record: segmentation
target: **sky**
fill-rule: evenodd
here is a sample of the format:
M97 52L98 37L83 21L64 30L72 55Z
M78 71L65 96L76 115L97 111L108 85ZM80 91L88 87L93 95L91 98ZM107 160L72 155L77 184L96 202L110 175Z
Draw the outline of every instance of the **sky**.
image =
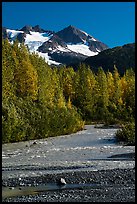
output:
M56 32L63 29L68 26L72 25L86 32L107 45L111 48L117 46L121 46L125 44L135 42L135 2L2 2L2 26L11 29L21 29L24 25L29 25L33 26L38 25L42 28L46 30L51 30Z

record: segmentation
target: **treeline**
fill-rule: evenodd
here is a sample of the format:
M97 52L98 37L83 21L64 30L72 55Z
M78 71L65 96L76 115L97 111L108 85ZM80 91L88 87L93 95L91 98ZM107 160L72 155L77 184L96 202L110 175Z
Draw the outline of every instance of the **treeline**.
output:
M135 115L135 74L132 69L128 69L125 74L121 78L116 67L115 68L113 73L109 72L105 73L101 67L99 68L97 73L94 73L89 67L84 64L80 64L77 71L74 71L73 67L66 68L65 65L59 68L53 67L52 68L40 57L34 53L30 54L25 46L15 41L12 45L7 40L3 40L2 43L2 139L3 143L34 139L71 133L83 129L85 122L104 122L108 124L122 122L134 121Z

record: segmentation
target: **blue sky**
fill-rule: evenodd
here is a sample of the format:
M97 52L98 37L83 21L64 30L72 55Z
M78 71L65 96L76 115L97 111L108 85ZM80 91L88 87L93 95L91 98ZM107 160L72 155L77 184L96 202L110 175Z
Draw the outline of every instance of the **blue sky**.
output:
M120 46L129 43L135 42L135 2L2 2L2 26L12 29L19 29L26 25L32 25L30 26L40 25L41 28L49 30L58 31L70 25L72 25L84 31L106 44L110 47Z

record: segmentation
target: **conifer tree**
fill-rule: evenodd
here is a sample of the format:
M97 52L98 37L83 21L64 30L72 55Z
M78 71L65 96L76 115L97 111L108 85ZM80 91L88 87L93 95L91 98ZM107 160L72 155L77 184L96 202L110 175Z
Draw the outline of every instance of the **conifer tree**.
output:
M19 65L15 72L15 79L17 83L17 92L19 96L24 97L29 97L33 100L35 100L37 99L38 89L37 83L38 78L37 73L35 69L27 59L22 59L22 60Z
M134 73L133 69L129 69L127 70L126 71L125 76L126 82L127 84L126 89L124 93L124 98L126 110L128 111L129 116L132 116L129 118L133 117L134 120L135 118L135 71Z
M99 120L105 120L108 116L108 109L107 109L109 102L109 94L108 89L107 78L105 73L103 69L101 68L103 67L99 67L98 70L96 77L96 86L95 90L96 90L95 98L96 102L95 104L96 114L96 118Z
M74 81L75 73L73 68L71 67L66 68L64 65L61 69L60 67L59 73L60 81L61 88L63 89L63 95L65 96L66 102L70 101L68 102L71 103L75 93L74 90Z
M80 64L79 68L76 74L75 80L75 97L73 101L73 103L76 107L80 108L81 111L83 115L83 118L89 120L93 117L93 113L94 97L94 91L95 83L96 83L94 75L90 68L88 66L87 68L85 64Z

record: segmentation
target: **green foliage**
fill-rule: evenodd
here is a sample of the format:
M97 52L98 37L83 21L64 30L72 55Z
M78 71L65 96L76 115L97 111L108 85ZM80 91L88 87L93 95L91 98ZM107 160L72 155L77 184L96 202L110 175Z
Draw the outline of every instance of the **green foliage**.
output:
M103 122L107 124L124 123L129 121L134 122L135 116L135 74L132 69L128 69L122 77L120 75L116 66L114 68L113 73L109 72L105 73L101 66L95 74L89 66L81 63L76 71L71 67L66 68L65 66L58 68L52 68L46 63L44 59L33 53L29 53L26 47L22 44L19 45L17 41L12 45L6 40L2 40L2 45L2 143L15 142L25 140L36 139L65 134L69 134L76 131L81 130L84 126L85 121L89 123L94 122ZM126 129L128 141L130 141L131 135Z
M4 101L2 108L2 141L3 143L10 142L15 142L23 140L25 140L27 127L28 123L27 123L28 121L23 117L22 106L18 107L16 105L14 102L15 101L9 100L11 101ZM18 105L20 102L21 101L18 101Z
M59 109L55 108L51 113L52 115L50 123L50 127L51 135L52 136L63 134L69 134L78 130L79 130L83 129L84 125L84 123L82 119L75 109L76 108L69 109L69 110L65 108L61 108ZM53 131L54 128L54 134L52 133Z
M129 145L135 145L135 124L134 122L130 122L128 123L122 127L122 129L117 131L116 133L116 137L118 141L122 141Z
M102 68L98 68L98 72L94 73L89 67L81 63L73 79L73 83L74 95L72 102L77 108L79 112L82 116L84 120L88 121L93 121L104 122L107 124L113 124L121 121L125 121L134 120L135 116L134 114L135 112L135 84L134 82L135 78L133 70L129 69L123 77L121 78L115 65L113 73L109 72L105 73Z
M84 125L84 123L81 117L77 112L75 107L72 106L70 100L66 101L63 93L63 89L60 83L60 75L56 69L51 69L47 63L42 58L35 54L30 54L24 45L22 43L19 47L18 42L16 42L12 45L7 41L3 40L2 45L3 52L2 53L2 119L2 143L12 142L16 142L24 140L36 139L59 135L75 132L82 129Z
M108 118L108 111L107 107L109 102L109 96L108 89L107 78L105 73L102 68L101 66L98 70L96 77L96 81L95 92L96 92L95 97L95 104L94 102L95 114L94 112L96 119L97 120L106 120L104 119Z
M95 76L91 69L90 68L85 66L85 64L80 64L80 65L74 79L74 93L75 93L72 103L78 108L81 113L84 120L91 120L93 119L93 115L94 107L93 109L94 104L94 100L95 100L94 96L95 94L95 90L94 92L96 81Z
M71 67L66 68L65 66L64 66L60 68L58 72L59 76L59 80L60 80L61 87L63 90L63 94L65 97L66 101L71 100L74 98L74 93L75 95L74 88L74 78L76 74L73 68Z
M18 66L18 67L15 71L15 80L17 83L17 94L22 97L29 97L33 99L34 100L38 99L37 98L38 89L37 82L37 73L33 66L29 63L31 62L22 59L21 63L20 61L20 66Z

